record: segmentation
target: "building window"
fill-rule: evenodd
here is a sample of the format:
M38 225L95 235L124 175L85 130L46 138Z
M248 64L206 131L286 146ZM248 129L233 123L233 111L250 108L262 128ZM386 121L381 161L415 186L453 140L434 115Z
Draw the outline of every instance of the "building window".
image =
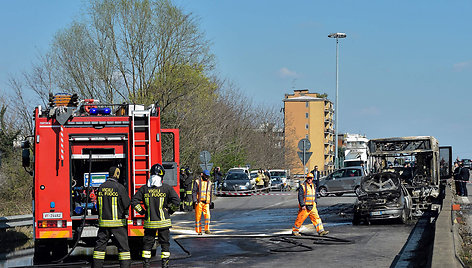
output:
M306 102L306 108L310 107L309 106L309 102Z
M309 127L309 125L307 123L305 127L307 130Z
M308 115L310 114L306 113L305 114L305 118L308 118Z
M305 137L306 138L308 139L308 134L306 134Z

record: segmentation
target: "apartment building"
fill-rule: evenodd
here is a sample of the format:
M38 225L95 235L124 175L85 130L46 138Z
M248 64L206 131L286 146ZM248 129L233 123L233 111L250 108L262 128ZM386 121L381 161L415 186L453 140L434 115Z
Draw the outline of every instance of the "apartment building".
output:
M294 90L294 94L286 94L284 100L284 126L285 160L287 165L291 170L292 174L303 174L303 166L297 152L299 152L298 143L302 138L308 138L311 144L311 149L309 150L312 154L306 165L308 172L316 165L318 166L320 171L326 170L330 171L334 169L334 152L335 148L334 143L334 117L333 104L330 100L320 97L318 93L310 93L308 89L302 90Z

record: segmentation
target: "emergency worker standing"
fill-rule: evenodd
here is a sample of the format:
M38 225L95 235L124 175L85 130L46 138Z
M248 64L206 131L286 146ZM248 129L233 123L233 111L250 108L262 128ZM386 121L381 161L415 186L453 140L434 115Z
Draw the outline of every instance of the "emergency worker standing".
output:
M109 171L109 176L106 182L101 184L98 191L98 197L99 227L96 244L93 255L93 263L92 267L103 267L107 243L112 234L117 245L119 252L120 267L130 267L131 261L130 250L128 242L127 227L126 229L127 221L126 217L128 213L128 208L130 203L130 199L127 191L123 185L118 182L120 175L120 170L116 167L111 167Z
M312 173L308 173L305 182L300 185L298 192L299 211L294 225L292 229L292 234L296 236L300 236L299 230L302 225L307 217L309 216L319 235L321 236L328 235L329 231L324 230L322 222L317 210L316 205L316 187L313 182L313 177L314 177Z
M180 171L179 183L180 187L180 209L181 211L185 211L185 204L184 202L185 198L185 194L186 190L185 183L187 176L185 169L186 168L181 168Z
M186 172L185 189L185 194L184 207L185 211L192 211L193 209L193 199L192 194L193 196L193 191L194 178L193 174L189 168L186 168Z
M204 229L206 234L211 234L209 227L210 223L210 206L212 194L212 187L210 177L210 173L208 170L204 170L200 178L195 181L193 189L193 201L195 205L195 229L198 235L202 235L201 216L203 212L204 218Z
M161 246L161 255L162 267L168 267L170 255L170 233L171 221L170 216L179 205L180 201L178 195L171 186L162 182L165 172L164 168L159 163L152 166L150 171L151 175L146 184L141 187L132 198L131 205L140 215L145 215L143 245L142 257L144 258L143 267L150 267L151 250L155 242L156 232L158 237L158 242ZM140 202L144 202L144 208L141 206Z
M462 194L462 184L461 182L462 178L460 174L460 171L461 169L458 162L455 162L454 165L453 177L455 182L456 194L459 196L463 195Z
M470 171L468 167L465 167L463 161L461 161L460 164L460 168L461 186L461 196L468 196L467 185L468 182L470 177Z

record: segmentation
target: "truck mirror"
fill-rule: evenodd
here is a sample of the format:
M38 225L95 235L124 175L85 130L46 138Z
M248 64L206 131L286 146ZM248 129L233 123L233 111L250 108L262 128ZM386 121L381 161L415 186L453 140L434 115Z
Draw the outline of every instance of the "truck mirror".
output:
M29 148L24 148L22 151L22 166L25 167L29 167L30 163L30 152Z
M30 142L27 140L23 140L25 141L21 141L21 148L25 149L29 149L30 147Z

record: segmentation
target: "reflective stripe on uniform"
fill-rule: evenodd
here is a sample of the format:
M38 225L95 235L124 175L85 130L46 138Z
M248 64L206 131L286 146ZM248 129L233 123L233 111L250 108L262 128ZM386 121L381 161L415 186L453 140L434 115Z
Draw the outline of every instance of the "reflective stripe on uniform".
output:
M150 207L149 197L145 197L145 206L148 210ZM151 219L151 213L149 213L148 212L146 221L150 221Z
M118 207L117 202L117 197L112 197L112 218L113 220L117 220L118 218L118 213L117 211Z
M117 255L119 255L119 260L129 260L131 259L130 252L121 252Z
M165 219L167 220L157 221L144 221L144 228L160 228L171 227L171 219Z
M170 258L170 254L171 256L170 252L161 252L161 258Z
M127 222L127 220L126 219L108 220L99 219L99 226L102 227L117 227L126 226Z
M93 258L96 259L103 259L104 261L105 257L105 251L94 251L93 254Z
M164 210L163 212L164 197L160 197L159 200L159 213L161 214L158 214L162 217L165 217Z
M151 251L147 251L143 250L142 253L142 257L148 259L152 258L151 257Z
M101 196L98 197L99 211L99 222L102 219L103 211L102 212L103 208L103 200Z
M137 212L141 212L143 210L141 205L139 204L137 204L134 208Z

